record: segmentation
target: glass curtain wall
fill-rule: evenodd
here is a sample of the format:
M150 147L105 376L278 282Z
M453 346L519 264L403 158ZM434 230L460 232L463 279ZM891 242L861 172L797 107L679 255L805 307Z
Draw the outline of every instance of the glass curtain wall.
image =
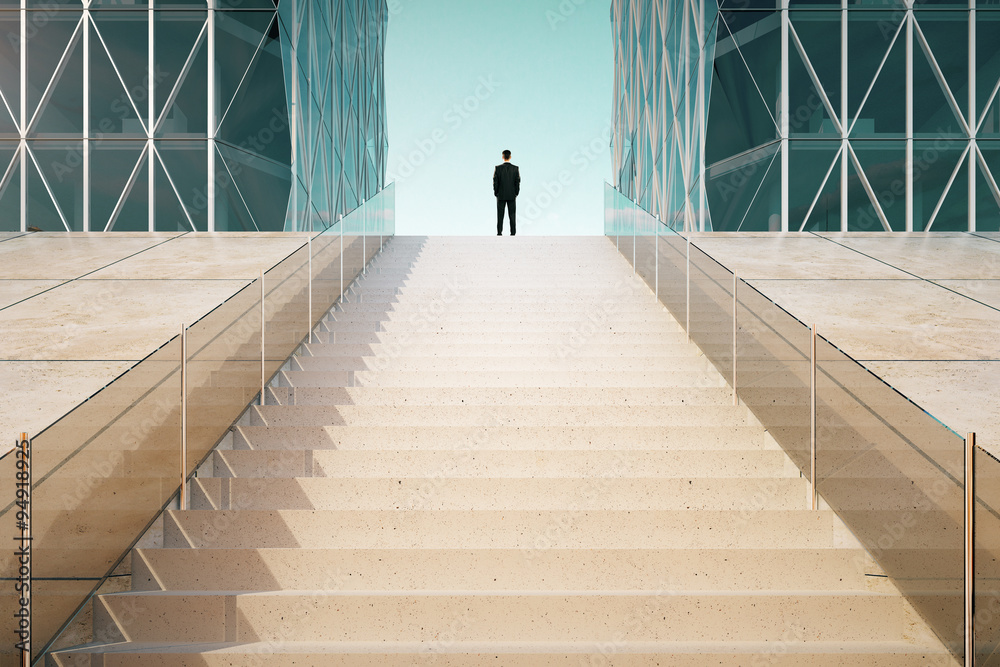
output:
M616 187L676 229L706 231L1000 231L1000 5L975 0L906 2L901 0L727 0L704 9L695 1L615 0L612 11L616 48ZM668 119L659 123L654 120L661 100L670 100ZM704 102L683 104L682 95L704 95ZM695 82L688 64L694 60L704 75ZM685 123L673 123L677 133L663 132L683 112ZM661 26L668 26L663 41L656 38ZM709 35L704 46L691 36ZM644 70L658 70L659 77L641 74ZM678 196L688 210L677 210ZM647 157L663 153L669 160ZM700 163L683 160L698 155ZM690 78L673 76L678 69ZM685 24L675 18L694 17Z
M705 115L715 43L717 0L612 0L611 12L615 47L615 70L612 151L616 187L626 196L673 228L709 224L701 176L704 171Z
M76 1L0 0L0 230L89 231L302 231L323 229L383 186L386 142L382 66L387 13L386 0L220 0Z

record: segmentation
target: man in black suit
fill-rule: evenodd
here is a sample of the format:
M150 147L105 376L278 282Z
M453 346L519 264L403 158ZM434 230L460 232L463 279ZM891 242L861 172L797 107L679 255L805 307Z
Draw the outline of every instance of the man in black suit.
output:
M516 235L516 198L519 194L520 184L520 177L518 167L510 163L511 151L503 150L503 163L497 166L494 173L493 182L494 192L497 199L497 235L502 236L505 206L509 212L511 236Z

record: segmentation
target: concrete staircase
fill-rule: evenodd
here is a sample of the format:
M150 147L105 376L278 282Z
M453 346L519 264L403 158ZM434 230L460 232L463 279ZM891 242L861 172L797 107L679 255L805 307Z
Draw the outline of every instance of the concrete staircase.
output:
M191 510L166 512L156 546L133 551L131 592L98 596L94 603L94 643L51 654L48 664L101 666L400 665L949 665L956 664L831 511L807 511L807 485L748 410L733 406L729 387L605 238L394 238L269 390L268 405L254 407L192 485Z

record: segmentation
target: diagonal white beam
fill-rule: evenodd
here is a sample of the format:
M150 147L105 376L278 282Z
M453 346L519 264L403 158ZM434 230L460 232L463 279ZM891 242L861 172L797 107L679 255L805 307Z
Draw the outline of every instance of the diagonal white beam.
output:
M131 193L137 180L137 178L148 152L148 141L140 154L138 159L111 213L103 231L111 231L124 205Z
M66 231L72 231L62 210L47 179L41 169L34 153L30 146L26 145L26 150L49 196L51 201L55 208L60 219L64 226ZM21 185L26 189L26 183Z
M835 130L843 136L843 127L840 122L838 115L834 109L830 100L807 54L795 29L793 24L789 20L789 33L793 40L811 79L817 94L820 98L827 110L828 115L834 124Z
M831 174L837 165L840 158L843 152L843 144L842 142L821 182L819 187L798 231L803 231L809 220L829 180ZM844 215L843 210L840 214Z
M915 34L921 47L924 52L941 89L945 96L948 103L961 125L963 130L967 135L971 135L971 131L965 115L961 109L952 93L945 77L924 35L920 26L919 21L915 20L913 22Z
M849 155L864 189L883 227L883 231L889 232L893 231L871 185L864 170L861 165L851 144L847 143Z
M931 231L932 226L943 205L944 202L948 195L960 169L965 163L971 145L967 145L956 165L929 219L925 229L922 231ZM970 173L970 178L973 176Z
M88 13L92 25L94 29L94 34L96 34L107 56L115 74L121 84L127 98L143 129L144 133L148 133L147 125L143 118L143 114L139 112L138 108L127 85L124 80L117 65L101 32L94 21L92 16Z
M150 144L152 153L161 166L171 188L181 209L185 216L193 232L198 231L183 201L183 199L157 149L154 144ZM151 165L152 168L152 160Z
M33 130L43 110L47 105L54 91L55 86L61 77L70 60L70 54L79 41L85 16L81 15L53 73L45 89L43 94L28 123L25 135L29 135Z
M856 117L851 121L848 136L853 131L854 127L861 115L861 111L864 107L879 78L897 40L902 32L906 21L901 21L889 45L863 98L858 108Z
M206 34L207 24L207 19L202 27L175 83L166 101L154 126L153 134L155 135L161 128L191 68Z

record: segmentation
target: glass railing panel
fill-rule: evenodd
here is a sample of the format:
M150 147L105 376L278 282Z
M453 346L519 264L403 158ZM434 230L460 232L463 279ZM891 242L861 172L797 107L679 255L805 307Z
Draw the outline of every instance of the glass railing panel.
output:
M265 273L265 304L264 313L266 321L265 350L265 377L268 381L276 373L307 335L309 330L308 295L308 270L309 248L305 245Z
M340 222L312 240L313 306L311 317L313 325L317 324L325 315L332 304L336 302L342 292L340 257L341 249Z
M177 337L33 439L33 578L33 648L36 656L60 628L87 599L92 590L137 539L178 488L180 472L180 344ZM0 516L0 525L10 531L15 507L8 503ZM0 552L0 572L12 571L13 549ZM13 482L6 498L13 498Z
M687 268L686 264L687 252L687 241L676 233L663 223L658 223L660 227L657 239L658 285L657 293L660 300L680 323L684 326L686 319L687 289Z
M181 479L181 341L176 337L33 439L33 649L37 657L63 627L69 627L55 646L86 642L89 626L83 617L73 618L115 566L128 569L122 558L176 493ZM256 280L189 328L187 339L187 473L194 470L261 390L261 284ZM265 375L269 379L339 296L345 283L341 282L341 230L339 226L313 238L313 312L308 310L309 248L306 244L265 274L266 352ZM393 190L387 189L371 202L373 255L383 238L394 233ZM12 580L17 571L12 549L0 551L0 576L6 584L0 598L0 611L9 619L6 628L13 629L15 602ZM360 210L348 217L356 228L346 242L351 251L344 277L349 282L363 266L365 222ZM0 509L0 527L11 539L16 536L13 480ZM15 457L0 458L0 477L14 480ZM0 647L0 665L14 662L13 641Z
M637 209L634 214L635 225L634 248L635 256L634 267L636 275L644 280L651 290L656 290L656 267L657 257L656 240L658 221L644 210Z
M188 469L189 475L260 392L261 378L261 318L259 281L254 281L187 330L188 363L187 367L188 415L187 419Z
M342 223L343 227L343 267L345 287L349 286L365 265L364 254L365 245L364 240L364 231L365 223L360 209L354 211L343 219Z
M964 547L964 440L821 337L817 346L817 488L822 497L841 518L944 643L959 653L963 638Z
M737 384L739 398L768 429L769 434L775 439L809 480L811 469L811 333L809 329L748 284L739 280L737 288Z
M980 667L1000 667L1000 461L981 449L975 454L975 478L976 500L974 513L975 537L975 636L975 666Z
M733 274L715 260L692 244L690 251L690 336L728 382L732 382L733 358Z

